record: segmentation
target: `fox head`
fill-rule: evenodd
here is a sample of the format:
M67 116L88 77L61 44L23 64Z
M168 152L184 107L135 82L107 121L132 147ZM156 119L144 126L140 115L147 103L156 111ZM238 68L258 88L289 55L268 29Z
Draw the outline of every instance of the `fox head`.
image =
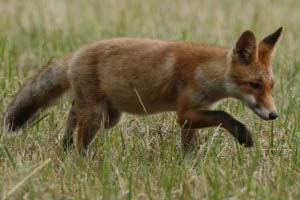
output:
M229 80L228 85L234 97L242 101L243 102L260 117L265 120L274 120L278 116L276 107L273 99L271 93L274 86L274 80L272 70L271 61L275 46L281 35L282 31L282 27L260 41L257 41L255 35L250 31L243 32L232 51L231 58L230 68L228 76Z

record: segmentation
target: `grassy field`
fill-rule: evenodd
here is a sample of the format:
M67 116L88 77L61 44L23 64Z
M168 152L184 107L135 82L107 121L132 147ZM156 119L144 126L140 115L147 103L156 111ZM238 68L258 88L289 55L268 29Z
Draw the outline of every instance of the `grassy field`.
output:
M202 41L232 47L240 33L246 29L251 29L260 37L264 37L283 25L285 30L273 62L276 83L274 95L280 116L278 120L271 122L262 121L240 103L234 100L225 100L218 108L229 112L246 123L253 133L257 147L250 149L241 148L228 133L219 128L199 130L199 148L187 155L182 155L179 131L174 113L143 117L124 115L121 124L110 130L102 131L94 141L86 158L82 157L75 153L64 153L60 144L70 102L68 95L55 106L40 115L17 135L8 135L0 128L0 199L233 199L300 199L300 62L299 15L300 1L294 0L281 1L269 0L238 1L230 0L193 0L189 1L171 0L153 0L149 1L129 0L122 1L116 0L87 1L81 0L30 0L26 1L14 0L0 0L0 114L4 111L16 91L25 80L51 59L60 57L86 43L107 38L123 36L148 37L166 39Z

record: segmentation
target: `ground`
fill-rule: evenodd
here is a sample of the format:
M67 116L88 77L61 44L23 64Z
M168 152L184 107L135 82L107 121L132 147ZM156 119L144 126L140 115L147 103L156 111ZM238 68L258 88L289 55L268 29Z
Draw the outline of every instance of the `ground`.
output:
M181 152L179 129L174 113L140 117L125 115L121 123L113 129L101 132L93 142L87 157L80 156L75 152L65 154L61 146L61 140L70 102L69 96L64 97L58 104L42 113L17 135L7 134L1 127L0 132L0 198L9 199L225 199L300 199L300 124L300 100L299 17L300 1L294 0L281 1L271 0L236 1L232 0L193 0L189 1L171 0L153 0L149 1L129 0L88 0L30 0L26 1L14 0L0 0L0 113L4 112L6 107L21 84L48 61L62 56L86 43L108 38L125 36L200 41L232 47L241 32L247 29L253 30L259 38L266 36L281 26L286 27L273 61L273 66L276 82L274 94L280 117L274 122L263 121L243 105L235 100L230 99L221 103L217 108L228 112L245 122L253 134L256 146L249 150L238 145L228 133L219 128L206 129L199 132L198 149L186 155Z

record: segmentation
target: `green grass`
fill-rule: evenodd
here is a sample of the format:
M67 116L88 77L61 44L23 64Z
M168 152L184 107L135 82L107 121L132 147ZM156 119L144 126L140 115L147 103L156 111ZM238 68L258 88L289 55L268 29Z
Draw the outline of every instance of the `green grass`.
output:
M256 148L248 149L240 147L228 133L218 128L199 131L199 148L187 155L181 154L179 128L176 123L175 115L171 113L145 117L125 116L120 124L111 130L102 131L94 141L86 158L82 157L75 153L65 154L62 149L60 143L70 103L68 95L55 106L40 115L37 120L22 130L22 134L8 135L0 128L0 198L19 199L206 199L300 199L300 193L300 67L299 10L300 2L295 0L280 1L270 0L237 1L231 0L195 0L191 1L169 0L164 1L158 0L145 1L131 0L122 1L116 0L91 1L77 0L55 0L51 1L41 0L22 1L18 0L0 0L0 112L2 113L21 84L39 68L53 58L58 58L86 43L112 37L128 36L201 41L228 46L233 46L240 33L246 29L251 29L260 37L266 36L283 24L285 30L273 61L276 83L274 95L280 115L279 119L273 122L262 121L241 104L234 100L224 101L218 108L229 112L246 123L253 133L256 144Z

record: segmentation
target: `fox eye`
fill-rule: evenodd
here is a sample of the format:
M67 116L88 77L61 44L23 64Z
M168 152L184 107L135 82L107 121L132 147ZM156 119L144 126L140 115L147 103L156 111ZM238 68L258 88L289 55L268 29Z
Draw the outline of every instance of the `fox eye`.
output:
M262 85L260 83L250 82L249 84L253 89L258 90L262 88Z

